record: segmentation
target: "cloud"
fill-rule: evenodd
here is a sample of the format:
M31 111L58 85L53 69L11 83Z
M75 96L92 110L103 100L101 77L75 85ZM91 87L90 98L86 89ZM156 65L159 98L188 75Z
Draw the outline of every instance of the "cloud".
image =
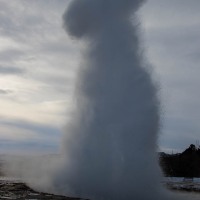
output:
M0 61L3 62L12 62L23 57L24 55L25 57L25 52L22 51L14 48L6 49L5 47L5 50L0 51Z
M15 150L20 151L24 149L24 150L31 151L42 151L41 153L47 150L51 151L51 152L55 151L54 154L59 148L59 143L61 135L61 131L56 127L49 125L44 125L42 124L19 120L11 119L0 118L0 144L1 148L0 149L4 149L4 151L6 147L10 149L9 151L10 153L12 148L14 154Z
M74 44L67 37L62 27L62 14L68 2L67 0L59 1L54 0L50 2L44 1L21 1L17 3L12 3L4 0L0 2L2 10L0 14L0 21L1 25L0 30L0 76L1 74L0 84L4 94L7 91L14 91L8 95L2 95L0 102L3 108L0 112L1 115L11 119L13 118L48 124L54 123L61 125L68 117L64 117L64 112L68 113L68 108L70 111L71 103L71 96L73 89L75 74L75 69L78 64L77 52L74 51Z
M13 140L1 140L0 143L0 150L1 154L9 154L14 155L18 154L22 155L23 154L44 154L54 154L59 152L59 147L57 144L53 143L47 143L36 141L29 141L25 142Z
M12 93L12 91L8 90L0 89L0 95L6 95Z
M200 24L199 20L200 16L199 9L200 1L196 0L190 1L182 0L169 1L159 0L149 0L144 6L141 11L142 20L142 24L145 31L145 40L148 51L147 52L148 58L154 67L156 72L160 78L161 86L161 95L164 115L162 133L160 140L160 147L166 149L175 149L182 150L186 147L188 143L195 143L197 134L200 130L198 123L200 113L198 100L200 97L199 89L198 87L200 83L199 75L200 71L199 64L199 53L200 39L199 41Z
M57 100L62 100L73 93L73 88L75 77L75 72L77 68L79 60L79 52L75 51L76 44L70 41L62 27L62 15L68 1L64 0L58 2L54 0L47 3L47 1L21 1L21 3L11 3L7 1L1 1L1 5L3 11L0 15L0 22L3 24L0 30L0 41L4 45L0 47L0 73L3 75L8 75L10 74L18 76L17 84L22 83L22 87L26 86L26 92L24 89L22 95L20 92L16 93L18 99L26 93L29 94L35 87L28 88L29 82L31 81L36 83L38 87L37 96L43 96L44 100L43 101L49 100L50 96L59 97ZM8 78L6 76L1 82L7 82ZM18 84L15 89L19 89ZM42 94L45 93L46 97ZM47 90L50 92L47 94Z
M24 70L16 67L6 66L0 66L0 74L7 75L19 74L23 74L24 72Z
M0 111L0 115L5 117L6 118L30 121L31 122L35 123L39 123L48 125L53 124L56 126L62 127L64 123L70 119L70 112L73 106L72 102L68 98L68 101L60 101L38 102L27 102L27 100L22 98L21 98L19 103L18 101L14 99L10 99L10 94L9 97L3 98L0 99L1 109Z

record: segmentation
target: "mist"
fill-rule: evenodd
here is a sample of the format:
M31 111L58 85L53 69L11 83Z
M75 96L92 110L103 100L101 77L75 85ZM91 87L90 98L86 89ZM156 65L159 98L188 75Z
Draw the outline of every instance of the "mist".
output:
M60 194L94 200L143 200L178 199L161 187L161 172L158 165L157 148L157 141L160 130L160 105L157 86L152 78L152 68L146 60L142 46L140 23L136 13L145 0L72 0L63 16L64 28L73 40L80 40L83 47L82 59L78 73L74 97L75 107L72 119L66 126L61 146L61 155L57 158L50 161L42 159L33 162L13 165L12 172L19 174L33 187L47 192L52 192Z
M85 46L77 82L75 95L76 105L76 109L72 121L68 124L64 141L62 145L63 151L66 156L66 161L54 178L54 184L62 193L64 188L66 194L85 198L96 199L156 199L160 199L162 195L160 184L160 171L157 162L157 138L160 126L159 113L159 101L156 87L151 78L151 68L144 59L143 50L140 44L140 34L139 21L136 15L138 9L144 1L140 0L136 1L130 0L108 0L73 0L67 10L63 17L64 21L64 27L68 34L74 39L81 40Z

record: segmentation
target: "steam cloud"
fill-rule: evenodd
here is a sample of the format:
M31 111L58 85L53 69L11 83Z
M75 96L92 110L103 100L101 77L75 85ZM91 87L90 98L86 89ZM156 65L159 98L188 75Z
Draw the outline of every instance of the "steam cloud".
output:
M156 145L159 128L159 100L157 94L157 90L151 78L149 67L144 58L142 49L140 45L139 32L139 23L136 15L139 8L145 0L72 0L66 12L63 17L64 21L64 26L68 33L74 38L82 40L86 47L83 54L83 60L80 68L75 95L76 101L76 107L73 118L67 127L66 134L63 139L62 150L62 156L53 160L49 159L43 160L37 159L30 162L26 161L13 164L10 170L26 179L30 185L40 190L95 200L156 200L177 199L163 189L160 185L161 179L159 168L157 162Z
M144 1L142 0L72 0L64 16L64 26L67 31L72 37L83 40L87 47L84 52L83 61L79 73L76 94L77 107L74 118L70 124L67 130L70 135L66 136L63 147L65 153L67 153L66 162L61 169L61 173L55 175L54 183L62 192L64 186L66 194L87 198L94 199L125 200L130 199L161 199L160 176L157 164L156 145L157 136L159 129L159 103L156 88L152 81L140 48L138 22L136 15L138 9Z

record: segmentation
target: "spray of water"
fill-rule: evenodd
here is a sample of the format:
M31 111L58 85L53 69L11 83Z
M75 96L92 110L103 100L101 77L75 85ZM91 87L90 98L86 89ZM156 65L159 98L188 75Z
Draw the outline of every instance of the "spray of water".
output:
M78 79L76 94L77 109L73 118L67 129L68 133L64 141L63 150L67 155L66 162L60 169L60 175L56 174L54 182L58 190L63 190L63 186L67 194L94 199L124 200L125 199L161 199L160 176L159 169L157 165L156 144L157 136L159 129L159 103L156 88L152 81L148 68L145 64L139 42L139 24L136 16L136 12L140 6L145 1L141 0L73 0L64 15L64 26L68 33L73 37L84 41L86 46L83 57L83 62L80 68Z

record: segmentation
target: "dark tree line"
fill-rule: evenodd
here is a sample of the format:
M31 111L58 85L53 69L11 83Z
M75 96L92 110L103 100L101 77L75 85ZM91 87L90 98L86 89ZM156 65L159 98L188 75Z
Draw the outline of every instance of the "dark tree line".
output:
M197 148L195 145L191 144L184 152L176 154L172 154L160 153L159 158L160 165L162 169L165 176L184 177L192 178L193 177L200 177L200 148Z

